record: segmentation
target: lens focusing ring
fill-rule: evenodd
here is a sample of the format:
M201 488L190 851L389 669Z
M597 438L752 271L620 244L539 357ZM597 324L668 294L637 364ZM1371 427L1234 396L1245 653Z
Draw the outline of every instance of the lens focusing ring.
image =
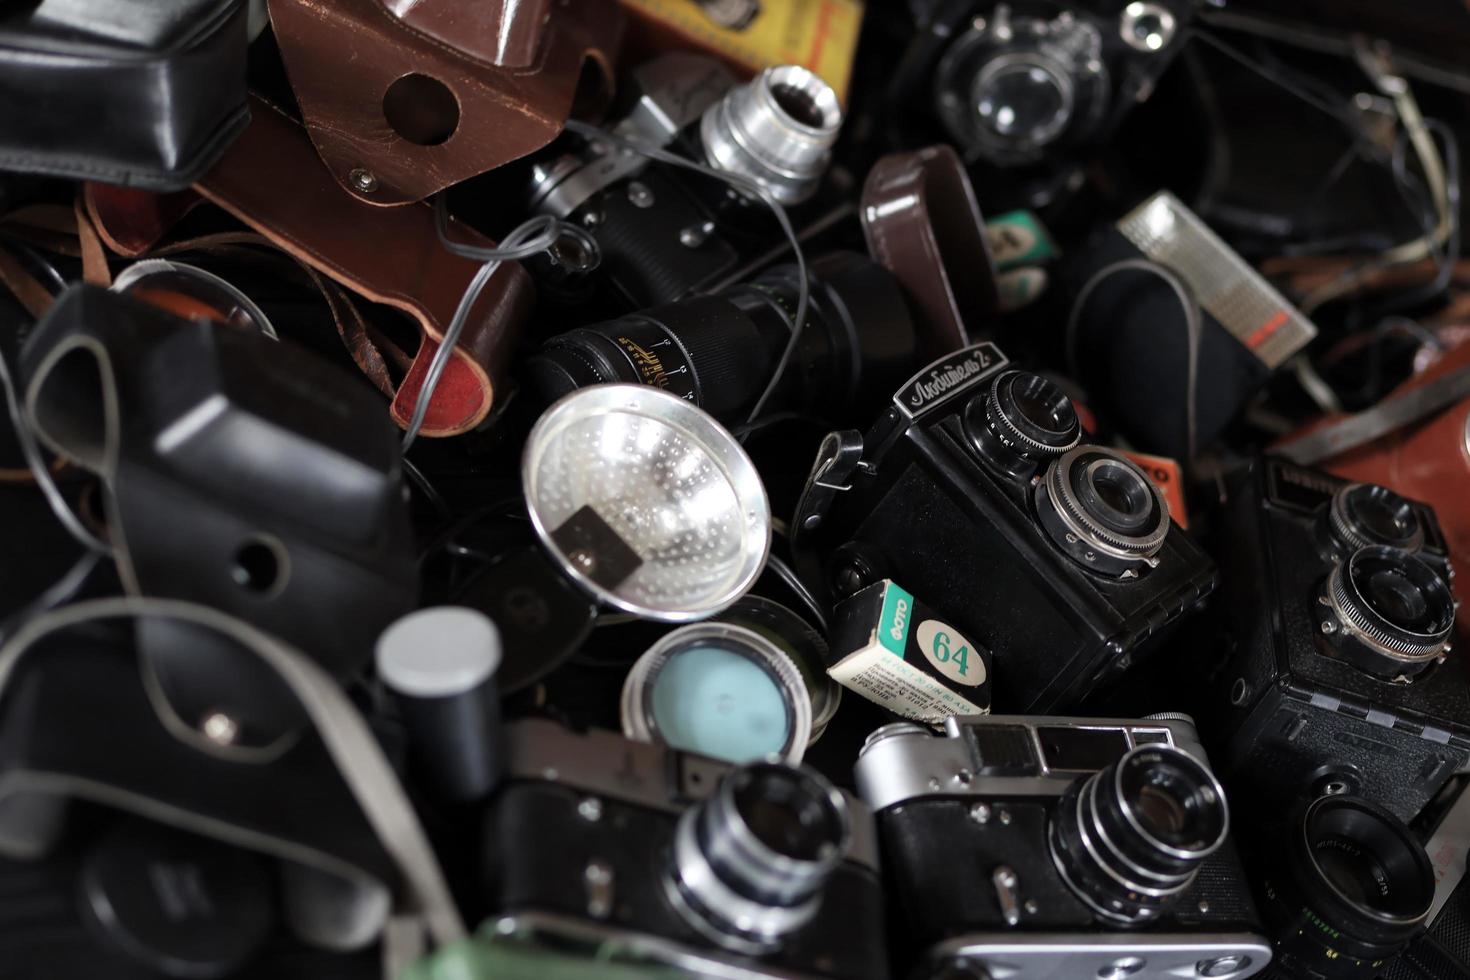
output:
M1412 552L1418 551L1424 545L1424 531L1409 502L1385 487L1372 484L1355 483L1340 488L1333 496L1329 509L1329 524L1333 538L1349 551L1376 545L1393 547ZM1387 536L1365 525L1358 515L1358 509L1366 505L1390 509L1413 520L1413 528L1406 536Z
M1147 566L1162 547L1172 524L1163 494L1136 464L1111 449L1084 443L1052 462L1035 494L1040 521L1058 546L1086 566L1102 573L1123 574ZM1099 505L1090 503L1082 481L1094 479L1100 463L1112 474L1125 474L1137 499L1147 501L1147 508L1136 515L1136 530L1108 526L1106 516L1092 511Z
M798 204L814 194L828 166L844 115L836 92L816 74L798 65L782 65L768 68L750 82L737 87L704 112L700 126L701 141L711 166L753 180L784 205Z
M1384 808L1358 796L1323 796L1310 803L1296 820L1287 847L1276 862L1280 870L1266 879L1264 911L1276 932L1279 953L1318 971L1335 977L1344 961L1357 960L1366 965L1393 957L1424 929L1435 888L1433 866L1411 830ZM1352 894L1355 877L1363 887L1361 895ZM1340 859L1335 870L1323 861L1335 856ZM1364 897L1376 891L1378 901L1364 901ZM1359 971L1348 975L1374 975Z
M1336 619L1336 629L1323 628L1330 638L1335 634L1340 641L1356 640L1369 656L1354 660L1367 671L1384 676L1413 675L1443 654L1453 626L1454 603L1447 584L1433 568L1415 556L1390 547L1374 546L1359 549L1332 569L1323 592L1324 605ZM1417 632L1394 623L1375 610L1357 581L1357 574L1368 562L1376 562L1397 570L1420 594L1431 611L1438 612L1431 632Z
M672 873L666 876L666 893L687 922L704 936L722 947L755 956L772 949L786 936L808 923L820 907L822 888L850 848L851 818L843 795L811 770L772 761L752 764L731 771L708 799L684 812L675 830ZM759 798L757 802L800 800L821 824L815 833L821 838L810 855L784 853L753 829L736 797L747 792ZM803 822L802 832L812 830Z
M1060 800L1049 833L1053 859L1063 879L1080 900L1105 919L1119 923L1134 924L1151 920L1193 883L1199 864L1223 844L1228 832L1228 817L1223 790L1210 772L1185 752L1168 746L1146 745L1134 748L1114 764L1072 784ZM1185 814L1203 825L1203 837L1184 846L1166 841L1148 829L1135 811L1144 804L1130 800L1125 789L1125 773L1161 772L1188 783L1195 810Z
M1049 459L1063 454L1077 446L1081 437L1080 425L1070 402L1056 385L1039 376L1021 371L1008 371L997 377L985 402L986 424L995 437L1014 452L1031 459ZM1062 429L1050 431L1027 417L1018 404L1016 390L1017 385L1024 385L1036 396L1050 403L1066 420Z

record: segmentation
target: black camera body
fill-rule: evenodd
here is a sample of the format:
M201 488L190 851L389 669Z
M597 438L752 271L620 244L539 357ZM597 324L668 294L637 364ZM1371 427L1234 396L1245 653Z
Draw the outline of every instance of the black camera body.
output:
M796 516L803 549L826 553L825 571L809 556L802 573L840 597L887 577L932 606L967 637L991 650L995 671L992 703L999 711L1072 711L1156 648L1162 631L1203 601L1215 585L1215 568L1203 551L1172 521L1162 495L1143 471L1120 453L1085 441L1072 405L1055 385L1038 376L1011 369L995 345L983 342L930 364L898 391L887 411L866 435L834 433L823 446Z
M705 975L884 978L883 899L870 814L809 771L765 762L735 769L723 763L598 731L579 734L545 720L527 720L507 726L509 757L504 782L489 806L485 837L486 883L497 936L565 952L622 949L645 969L670 968ZM736 809L749 819L744 825L762 841L780 838L795 862L775 862L788 870L748 877L727 875L725 846L745 839L721 829ZM763 937L718 921L744 910L746 922L770 926ZM824 864L821 873L781 885L777 879L817 860ZM754 906L744 884L762 878L766 891ZM809 835L836 829L836 813L849 829L817 843ZM792 837L780 824L794 812L803 826ZM745 794L773 793L745 810ZM723 893L718 881L737 882Z
M1233 546L1223 550L1222 587L1211 632L1228 645L1211 680L1205 686L1216 755L1233 790L1276 805L1302 794L1356 793L1382 805L1403 821L1411 821L1470 756L1470 690L1462 651L1447 647L1454 614L1444 540L1431 508L1388 492L1267 457L1237 482L1221 532Z
M950 717L942 735L909 723L890 724L870 735L854 770L861 797L873 808L894 912L894 945L906 947L898 970L913 968L915 975L1039 977L1248 977L1271 959L1243 872L1227 835L1228 813L1192 724L1184 716L1139 720L1011 716ZM1150 792L1174 801L1173 856L1191 855L1168 869L1169 857L1132 848L1147 839L1128 830L1111 808L1116 773L1119 803L1127 796L1131 814L1147 823ZM1161 894L1148 895L1120 885L1141 875Z
M1063 164L1111 136L1134 105L1149 98L1158 80L1183 45L1196 4L1193 0L1022 0L971 2L932 0L919 9L920 29L905 56L891 100L896 107L924 98L924 84L936 118L969 162L1002 169Z

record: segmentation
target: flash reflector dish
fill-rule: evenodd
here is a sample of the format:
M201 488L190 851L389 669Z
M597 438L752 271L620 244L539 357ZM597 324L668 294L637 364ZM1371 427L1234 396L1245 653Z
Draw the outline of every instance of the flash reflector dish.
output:
M644 385L597 385L568 394L544 413L530 433L522 460L522 478L529 514L539 538L566 574L603 603L647 618L675 622L703 619L729 606L751 586L765 564L770 545L770 506L756 469L737 441L705 412L675 395Z

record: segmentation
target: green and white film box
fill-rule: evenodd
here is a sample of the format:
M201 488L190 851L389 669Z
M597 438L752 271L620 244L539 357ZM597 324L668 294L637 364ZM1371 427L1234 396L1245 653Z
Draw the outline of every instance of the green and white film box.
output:
M989 651L968 639L890 579L865 588L837 605L832 630L832 660L827 673L843 686L905 718L938 725L947 716L989 713L991 662Z

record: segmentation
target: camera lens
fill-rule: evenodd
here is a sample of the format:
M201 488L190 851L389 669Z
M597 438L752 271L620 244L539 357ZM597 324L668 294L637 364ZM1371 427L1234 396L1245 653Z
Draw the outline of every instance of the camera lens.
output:
M717 168L753 179L783 204L797 204L813 196L828 165L844 117L837 93L823 79L800 65L782 65L766 69L752 81L731 90L723 99L708 108L700 120L700 138L708 161Z
M1159 490L1136 464L1110 449L1089 445L1075 448L1052 462L1036 492L1038 516L1056 545L1087 567L1107 575L1139 574L1163 545L1171 524L1168 508Z
M841 794L815 772L776 762L761 762L731 771L708 799L685 812L676 828L673 871L668 880L668 895L687 920L705 936L728 948L750 953L766 951L810 920L819 906L822 888L849 848L851 829L847 805Z
M1089 512L1111 529L1123 533L1131 533L1143 526L1150 519L1153 500L1152 492L1146 477L1141 479L1137 470L1114 459L1099 459L1091 462L1084 468L1080 485L1080 494Z
M1418 551L1424 543L1424 533L1417 514L1409 502L1387 488L1371 484L1357 483L1342 487L1334 495L1328 510L1329 527L1333 540L1348 552L1364 547L1379 545L1410 551Z
M1283 872L1266 878L1267 913L1275 928L1278 953L1285 965L1331 977L1374 977L1381 962L1398 952L1423 929L1434 892L1434 873L1425 851L1409 829L1385 809L1354 796L1328 796L1313 801L1295 823L1285 861L1276 861Z
M1092 132L1105 115L1110 99L1110 81L1101 33L1092 18L1063 15L1050 20L1014 14L1006 4L1000 5L957 37L937 63L933 78L937 113L944 126L969 155L1002 167L1036 163L1059 143L1080 140Z
M694 297L553 337L525 364L529 386L547 403L582 387L602 383L638 383L661 388L689 400L726 424L742 418L765 388L790 337L799 281L795 266L781 266L751 282L715 295ZM889 396L911 370L916 342L912 323L897 283L887 271L856 253L834 253L813 261L808 317L794 361L785 373L773 404L830 416L862 415Z
M1144 745L1130 751L1112 765L1072 784L1061 799L1050 829L1052 853L1065 880L1077 896L1106 921L1136 923L1150 920L1193 883L1198 865L1221 845L1228 831L1228 814L1223 791L1209 770L1182 750L1162 745Z
M1444 653L1453 626L1455 611L1454 601L1444 576L1434 567L1411 554L1391 547L1375 546L1360 549L1334 568L1326 583L1319 608L1324 637L1340 653L1358 668L1384 678L1412 677L1426 668Z
M1051 459L1075 447L1080 439L1080 425L1072 403L1056 384L1038 375L1014 370L999 375L985 396L972 398L965 411L964 428L973 445L984 456L1008 469L1018 469L1014 464Z
M994 141L1032 148L1042 147L1056 139L1066 128L1071 117L1074 99L1072 83L1065 72L1039 56L1034 55L1004 55L989 62L977 75L972 92L972 98L981 127Z

